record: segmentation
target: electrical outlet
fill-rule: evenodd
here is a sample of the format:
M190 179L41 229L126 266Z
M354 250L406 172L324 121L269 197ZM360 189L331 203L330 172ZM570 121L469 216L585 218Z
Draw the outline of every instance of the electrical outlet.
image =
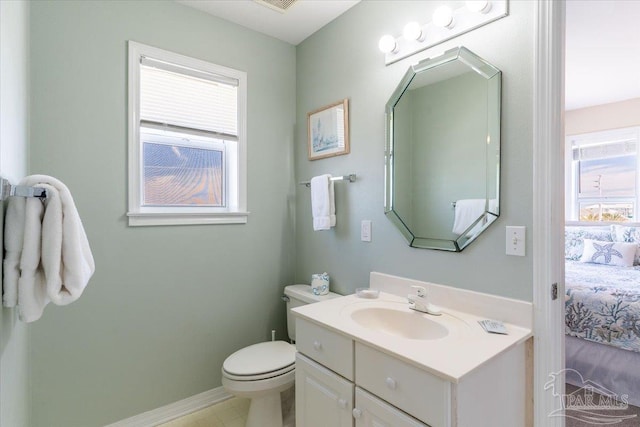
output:
M525 229L527 228L523 226L506 226L506 254L514 256L525 256L526 236Z

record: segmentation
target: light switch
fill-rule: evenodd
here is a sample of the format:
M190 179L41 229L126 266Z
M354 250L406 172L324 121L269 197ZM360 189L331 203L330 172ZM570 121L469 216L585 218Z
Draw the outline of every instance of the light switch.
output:
M372 221L370 220L362 220L361 223L361 241L367 242L371 242L372 226Z
M514 256L525 256L526 236L526 232L525 234L526 227L522 226L506 226L506 254Z

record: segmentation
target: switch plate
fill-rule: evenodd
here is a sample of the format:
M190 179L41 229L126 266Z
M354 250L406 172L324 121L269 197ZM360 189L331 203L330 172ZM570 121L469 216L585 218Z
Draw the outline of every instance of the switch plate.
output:
M372 221L370 220L362 220L361 223L361 241L366 242L371 242L372 226Z
M522 226L506 226L506 254L514 256L525 256L526 236L526 227Z

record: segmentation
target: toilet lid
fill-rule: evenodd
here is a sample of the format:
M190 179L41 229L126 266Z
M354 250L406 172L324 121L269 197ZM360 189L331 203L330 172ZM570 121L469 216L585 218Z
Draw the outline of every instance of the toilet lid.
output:
M295 346L284 341L272 341L255 344L236 351L223 362L223 370L233 375L250 376L281 370L295 363L295 355L296 351Z

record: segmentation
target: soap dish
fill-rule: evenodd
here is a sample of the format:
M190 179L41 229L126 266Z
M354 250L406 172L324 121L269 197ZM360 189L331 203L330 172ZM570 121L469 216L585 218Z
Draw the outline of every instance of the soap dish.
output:
M375 299L378 298L379 294L379 290L372 289L368 288L357 288L356 291L356 296L359 298L371 299Z

